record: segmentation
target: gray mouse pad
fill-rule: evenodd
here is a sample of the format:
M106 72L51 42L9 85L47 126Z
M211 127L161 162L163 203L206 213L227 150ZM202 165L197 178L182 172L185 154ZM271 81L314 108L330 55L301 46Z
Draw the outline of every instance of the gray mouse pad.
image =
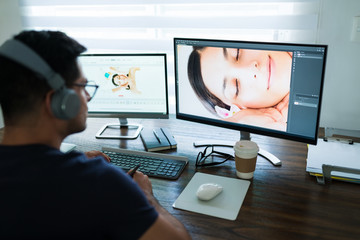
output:
M212 216L231 220L235 220L237 217L250 184L250 181L213 175L197 172L179 196L173 205L174 208L190 211ZM208 201L199 200L196 195L197 190L203 183L214 183L219 184L223 187L223 191L216 197Z

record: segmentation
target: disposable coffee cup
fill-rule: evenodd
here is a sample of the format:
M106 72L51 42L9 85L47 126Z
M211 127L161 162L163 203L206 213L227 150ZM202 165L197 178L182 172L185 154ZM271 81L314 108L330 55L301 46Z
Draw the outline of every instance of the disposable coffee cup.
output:
M239 140L234 146L235 159L236 173L237 177L244 179L249 179L253 178L254 173L256 165L257 157L259 151L259 147L258 146L255 142L247 140Z

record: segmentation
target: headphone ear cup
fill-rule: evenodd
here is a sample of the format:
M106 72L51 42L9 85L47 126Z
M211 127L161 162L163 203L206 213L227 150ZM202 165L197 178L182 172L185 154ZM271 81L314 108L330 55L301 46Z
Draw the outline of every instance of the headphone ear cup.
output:
M79 97L73 89L62 88L54 93L51 100L51 109L54 115L58 118L64 120L72 119L73 118L79 113L80 107L80 101Z

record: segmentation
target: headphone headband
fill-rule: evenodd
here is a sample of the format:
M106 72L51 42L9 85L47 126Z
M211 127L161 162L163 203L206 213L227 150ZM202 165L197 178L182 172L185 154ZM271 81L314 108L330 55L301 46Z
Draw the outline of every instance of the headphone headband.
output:
M0 48L0 54L14 61L19 63L28 68L40 74L45 77L52 89L57 90L64 86L65 82L61 76L57 73L53 71L49 65L33 50L23 43L15 39L11 39L6 41Z

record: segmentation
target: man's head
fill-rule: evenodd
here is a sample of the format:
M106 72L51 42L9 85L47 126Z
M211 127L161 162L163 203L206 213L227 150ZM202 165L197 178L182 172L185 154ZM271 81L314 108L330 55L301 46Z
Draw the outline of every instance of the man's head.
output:
M2 107L4 115L5 125L10 125L15 124L25 116L38 113L40 106L44 101L46 95L53 91L44 77L27 68L22 65L0 55L0 103ZM60 75L64 80L67 87L72 88L74 83L80 77L81 73L76 60L80 53L84 52L87 49L61 32L47 31L24 31L13 38L31 49L45 61L50 67L54 71Z

